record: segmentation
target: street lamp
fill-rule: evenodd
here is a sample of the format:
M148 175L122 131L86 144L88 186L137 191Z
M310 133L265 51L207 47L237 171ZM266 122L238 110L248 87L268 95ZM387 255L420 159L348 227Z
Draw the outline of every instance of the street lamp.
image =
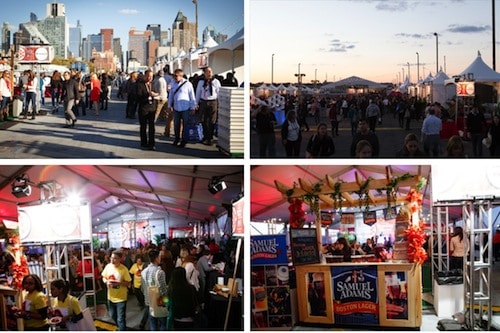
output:
M434 35L436 38L436 76L437 74L439 69L438 64L438 33L435 32Z
M417 58L417 85L419 80L420 79L419 72L419 52L416 52Z
M298 78L298 83L300 89L302 82L302 77L306 76L300 72L300 67L301 63L298 63L298 73L294 75Z
M273 76L274 66L274 54L272 54L271 70L271 84L275 83L274 82Z
M408 72L408 82L411 83L410 74L410 64L411 63L407 62Z

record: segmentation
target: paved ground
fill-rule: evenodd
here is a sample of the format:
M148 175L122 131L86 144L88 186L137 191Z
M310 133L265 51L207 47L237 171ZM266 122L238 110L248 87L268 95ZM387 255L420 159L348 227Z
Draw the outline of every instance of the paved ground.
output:
M410 133L415 133L419 139L420 136L422 121L411 120L410 130L405 130L399 127L398 120L391 114L384 116L381 126L377 124L376 133L379 139L380 149L380 158L395 158L396 154L403 146L405 136ZM343 120L340 125L339 130L339 137L334 137L334 141L336 152L331 158L350 158L350 148L352 140L350 125L347 120ZM307 121L311 130L303 133L303 138L300 156L305 157L305 150L308 141L311 136L316 133L317 126L315 125L314 118L308 116ZM281 138L280 129L275 129L277 158L286 158L285 148L281 143ZM252 129L251 142L251 158L258 158L258 138L255 131ZM465 141L466 154L469 158L473 156L471 143ZM330 136L331 134L331 126L329 121L326 116L326 111L324 111L321 121L328 124ZM441 152L440 156L443 157L447 142L446 138L441 141ZM483 157L489 157L489 151L483 146ZM419 148L423 151L422 143Z
M213 146L206 146L200 143L194 144L188 144L184 149L172 145L173 139L168 139L158 136L164 131L165 121L158 121L156 127L157 138L156 143L156 151L142 150L140 146L138 119L125 119L125 113L126 101L116 100L114 93L111 101L110 99L108 110L101 110L99 116L95 116L92 110L88 110L86 116L80 115L74 128L64 128L65 122L62 107L59 108L59 113L51 114L49 104L41 109L49 111L46 115L39 115L35 120L14 118L14 121L7 121L0 125L0 159L24 159L69 158L74 159L97 158L172 159L199 158L229 158L228 154L224 153L216 146L217 140Z

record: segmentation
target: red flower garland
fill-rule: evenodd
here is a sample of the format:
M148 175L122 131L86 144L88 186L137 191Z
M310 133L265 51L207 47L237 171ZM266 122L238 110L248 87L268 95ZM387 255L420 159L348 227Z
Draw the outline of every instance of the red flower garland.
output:
M410 223L410 227L405 232L407 237L408 247L408 257L411 262L419 264L423 264L427 258L427 253L423 247L426 240L426 235L423 229L423 223L420 221L418 225L414 225ZM412 214L420 211L422 205L423 199L423 195L418 191L414 189L410 189L405 199L410 210Z
M290 201L290 205L288 209L290 213L289 223L290 223L291 228L302 228L306 220L305 216L305 212L302 208L302 200L301 200L297 198L295 199L291 199Z
M22 247L21 249L20 244L19 235L14 235L9 238L9 243L11 244L10 248L10 252L14 259L14 260L11 266L13 274L12 287L18 290L22 290L22 281L25 276L29 274L28 264L26 257L22 252Z

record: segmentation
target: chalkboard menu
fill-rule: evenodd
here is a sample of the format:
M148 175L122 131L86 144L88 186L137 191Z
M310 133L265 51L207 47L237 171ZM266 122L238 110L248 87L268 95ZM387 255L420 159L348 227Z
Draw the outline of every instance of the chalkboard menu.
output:
M319 252L317 240L317 229L290 229L290 240L291 246L292 258L294 265L300 265L318 263L320 262Z

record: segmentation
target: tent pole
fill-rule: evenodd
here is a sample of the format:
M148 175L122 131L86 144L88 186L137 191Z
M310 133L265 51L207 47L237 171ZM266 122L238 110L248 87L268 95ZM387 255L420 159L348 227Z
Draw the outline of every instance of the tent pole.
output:
M227 331L227 327L229 319L229 315L230 313L233 296L234 290L236 286L235 280L236 278L237 269L238 269L240 253L242 238L239 238L238 240L236 254L235 267L233 273L233 284L232 284L229 296L228 305L226 312L224 327L224 331Z

